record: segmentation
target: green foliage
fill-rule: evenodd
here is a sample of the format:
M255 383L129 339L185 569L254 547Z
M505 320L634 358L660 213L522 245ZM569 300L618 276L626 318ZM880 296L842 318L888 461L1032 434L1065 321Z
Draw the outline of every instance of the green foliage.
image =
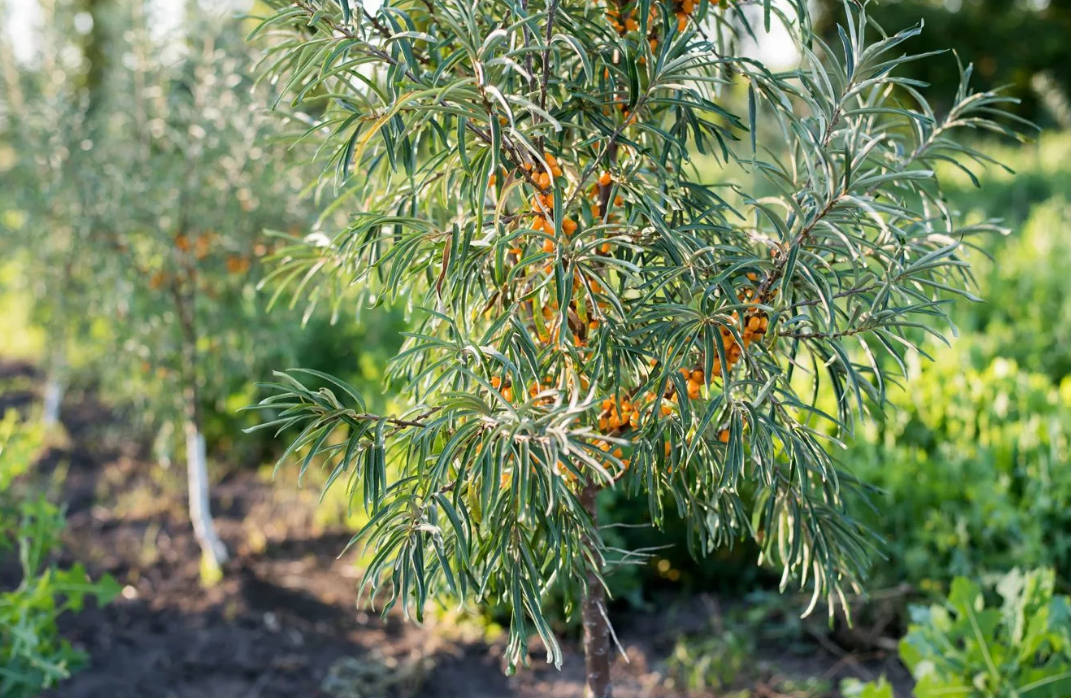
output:
M752 625L740 624L714 630L707 636L679 638L667 662L668 684L691 695L702 696L718 695L727 698L749 698L754 695L767 695L771 693L788 698L807 698L829 694L831 687L829 680L820 677L790 678L777 671L776 662L756 661L758 646L755 635L756 628ZM744 686L763 685L767 689L764 693L753 692Z
M1034 207L1024 225L1017 230L1013 239L991 246L1000 263L991 264L981 282L987 303L964 309L960 329L977 335L978 351L985 355L1010 359L1034 372L1044 373L1056 384L1071 374L1071 288L1067 282L1071 271L1071 240L1065 232L1071 224L1071 204L1067 198L1056 196Z
M994 142L979 144L986 155L1005 166L990 166L976 174L984 184L981 188L965 173L951 166L942 167L942 175L948 183L947 193L954 208L987 218L998 218L1016 231L1031 215L1035 206L1054 198L1071 199L1071 169L1067 166L1071 158L1071 132L1065 131L1058 132L1050 131L1041 133L1035 142L1019 147L1013 147ZM983 242L983 248L993 251L1001 249L1001 243L995 239ZM1006 240L1013 241L1019 236L1011 235Z
M904 406L852 446L846 458L857 475L883 490L871 497L875 508L870 519L877 530L885 533L890 560L878 565L876 572L885 583L947 581L953 576L1005 570L1016 565L1055 565L1062 575L1071 574L1071 538L1067 535L1071 505L1071 475L1065 465L1071 460L1071 378L1056 387L1046 376L1022 370L1012 361L996 357L976 369L971 345L965 341L935 355L935 362L910 374L900 403Z
M16 490L13 479L26 472L40 444L40 435L20 425L14 412L9 412L0 423L0 556L17 555L22 578L14 590L0 592L0 695L4 698L32 698L68 676L85 662L86 657L59 636L56 620L61 613L81 611L86 596L95 597L98 604L108 603L118 593L118 585L108 576L92 583L81 564L63 570L51 563L50 558L60 546L60 536L65 524L63 512L44 498Z
M863 682L856 679L846 679L841 682L840 689L842 695L846 698L896 698L891 685L883 676L876 681L870 682Z
M965 578L956 578L946 601L927 607L912 607L912 623L900 644L900 657L917 682L913 694L917 698L937 698L954 695L982 698L1061 698L1071 693L1071 608L1067 597L1054 595L1054 575L1051 570L1040 569L1024 573L1015 568L995 584L1002 603L998 606L988 604L979 585ZM882 695L878 686L870 685L854 696Z
M826 677L794 677L783 671L782 662L797 651L801 657L814 657L811 634L823 625L820 621L800 619L796 601L770 592L751 592L745 600L722 613L715 613L709 627L700 632L680 636L666 665L669 686L702 696L716 695L743 698L753 695L746 687L761 685L778 695L808 697L828 694L831 687ZM764 647L776 647L776 654L768 659L761 652ZM671 622L675 612L671 609Z
M1052 566L1063 580L1071 577L1071 539L1066 535L1071 497L1071 477L1066 466L1071 460L1071 363L1071 299L1067 282L1071 252L1065 233L1071 217L1063 187L1071 178L1062 156L1071 140L1048 134L1042 151L1021 154L1010 163L1023 171L1017 180L1002 171L991 171L985 180L997 194L992 202L968 189L954 191L949 198L975 215L990 216L1018 200L1027 212L1023 225L1008 237L992 237L981 245L995 260L978 262L979 293L987 302L961 305L955 314L961 334L952 347L935 353L933 362L912 364L903 388L894 399L902 408L862 431L845 458L856 475L884 490L873 497L876 508L867 521L885 536L890 560L878 564L876 574L885 582L944 586L953 576L1001 572L1016 566ZM989 145L986 152L996 157L1011 153ZM1046 187L1035 190L1031 182L1044 182Z
M223 411L227 398L249 387L245 372L294 361L291 327L301 316L283 311L267 313L268 297L256 292L264 271L260 262L280 244L268 238L265 229L291 236L308 225L308 210L302 203L301 148L277 142L278 120L265 116L250 73L254 59L236 21L213 17L182 22L180 35L153 36L142 0L118 0L101 5L92 20L108 39L103 66L88 66L83 37L73 26L75 10L67 0L43 6L42 24L34 30L35 58L3 74L1 102L22 116L5 124L4 137L13 144L14 160L4 178L13 187L5 216L19 224L0 228L0 251L17 259L24 289L33 297L34 321L48 330L48 353L63 353L70 344L89 348L87 366L108 396L133 406L132 414L151 425L179 418L192 383L203 408ZM90 69L99 72L93 82L84 78Z
M755 668L754 655L757 648L753 628L730 623L727 627L715 628L707 635L696 638L679 638L667 663L667 671L672 678L673 685L689 691L708 691L712 689L720 692L732 688L743 674L748 673Z
M861 11L847 18L836 50L813 38L803 2L789 21L804 57L800 69L778 74L737 53L735 33L749 16L737 3L696 2L694 17L674 15L674 3L641 1L614 18L590 2L482 3L400 0L369 14L342 2L279 2L257 31L271 41L264 69L288 109L310 113L304 137L321 139L338 195L327 210L350 212L348 224L280 250L274 278L280 291L317 303L372 305L384 294L408 302L416 325L391 368L406 405L400 416L373 412L355 387L318 372L282 371L259 407L270 415L265 427L301 430L280 460L322 465L372 516L354 540L375 551L363 585L419 620L430 597L442 592L511 608L509 665L524 661L530 629L540 634L554 663L562 658L543 607L551 584L562 590L567 616L598 593L611 549L595 517L598 492L613 488L645 499L654 525L662 525L670 508L686 523L688 550L700 556L750 537L791 582L834 602L857 583L870 561L871 539L844 499L858 486L825 449L850 434L863 414L885 410L887 388L905 368L904 357L947 320L946 305L971 282L960 242L993 226L964 224L944 203L935 167L984 156L952 139L960 130L1007 131L992 121L1006 99L968 90L969 68L942 118L900 68L914 58L901 49L919 30L876 37ZM766 181L762 188L701 186L688 147ZM757 141L759 119L780 135L777 153ZM734 83L746 87L747 106L719 99Z

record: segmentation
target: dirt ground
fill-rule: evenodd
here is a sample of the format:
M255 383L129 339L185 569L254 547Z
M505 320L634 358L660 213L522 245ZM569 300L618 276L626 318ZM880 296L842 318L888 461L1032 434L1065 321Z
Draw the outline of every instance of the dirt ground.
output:
M502 645L441 625L421 628L392 616L385 621L356 605L357 572L351 558L335 559L353 533L317 522L314 494L272 484L252 471L235 471L214 488L213 506L222 536L232 554L222 581L206 590L199 581L197 548L183 510L180 466L166 471L148 458L143 446L123 441L121 425L106 407L83 395L68 401L61 414L69 439L44 453L39 471L56 473L57 497L67 504L68 528L63 565L79 559L95 574L110 573L124 586L123 594L109 606L62 619L63 634L90 655L90 665L49 695L58 698L277 698L330 696L334 698L490 698L583 695L583 660L571 643L561 672L546 665L535 648L531 669L507 678L501 670ZM693 599L681 603L693 610L681 615L635 614L621 608L613 619L631 661L617 660L615 695L621 698L660 698L681 695L666 686L664 663L680 630L705 627L712 604ZM815 644L812 656L779 655L777 647L763 649L763 661L785 675L810 676L871 678L889 671L903 687L902 669L881 652L863 661L830 645ZM0 408L25 405L34 395L9 391L0 397ZM751 696L779 698L773 683L751 685ZM0 374L33 376L30 367L8 365Z

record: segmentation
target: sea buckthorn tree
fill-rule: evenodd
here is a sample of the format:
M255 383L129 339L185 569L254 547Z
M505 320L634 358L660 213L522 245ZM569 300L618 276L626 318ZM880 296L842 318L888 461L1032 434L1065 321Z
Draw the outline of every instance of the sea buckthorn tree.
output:
M90 50L91 36L77 30L72 3L59 1L40 3L41 19L34 32L33 53L20 62L15 54L10 27L2 24L14 6L0 1L0 152L0 162L6 210L0 218L0 254L5 262L14 262L11 286L22 286L33 300L33 320L44 329L46 377L41 421L49 428L58 422L59 410L68 376L68 344L87 331L87 310L97 289L88 281L92 275L86 248L92 211L99 203L95 198L100 179L84 144L91 142L94 125L93 113L100 101L101 90L85 56Z
M226 399L251 387L246 376L252 367L292 361L291 325L299 319L284 313L269 314L255 287L272 243L264 228L286 229L304 224L306 209L301 204L301 168L286 166L295 150L274 138L280 124L263 107L264 96L253 97L253 58L237 21L214 16L199 20L188 17L165 36L152 32L146 0L112 0L92 20L106 31L108 52L90 110L74 88L85 61L75 45L51 41L74 34L71 2L49 3L37 37L44 59L26 64L8 84L18 87L25 119L11 119L20 197L13 203L24 219L21 228L0 241L11 245L37 289L38 316L55 328L56 337L75 336L103 393L159 434L161 461L170 461L171 446L184 441L190 516L207 580L216 577L227 554L211 516L206 413L235 411ZM46 60L54 50L67 60ZM67 33L52 29L54 18Z
M184 22L180 35L154 42L145 19L143 0L132 0L119 6L131 11L130 59L109 74L108 117L101 136L99 160L108 173L109 218L98 221L94 247L113 284L99 310L111 319L115 348L111 367L101 367L108 386L136 405L157 426L181 425L187 474L190 517L202 554L202 572L206 581L217 577L228 554L215 529L211 512L205 424L205 410L230 411L224 400L243 389L249 368L292 359L288 328L298 317L268 314L255 288L263 267L258 260L269 253L271 240L264 235L265 228L284 230L303 224L300 167L287 168L291 149L275 138L278 124L265 115L261 99L253 97L252 61L237 24L218 17Z
M280 253L275 273L294 294L371 306L385 296L407 304L416 325L390 371L412 407L400 415L370 414L356 390L326 375L284 371L259 407L273 411L266 427L300 429L280 463L301 452L303 470L316 462L367 508L371 519L356 537L371 553L362 585L420 620L427 599L443 592L511 607L508 665L524 662L533 628L556 665L563 656L542 608L550 584L562 589L566 613L582 618L589 696L611 694L612 629L607 616L605 574L624 560L603 542L596 514L599 492L615 487L646 498L656 527L670 511L691 522L691 549L700 555L748 536L760 543L763 559L784 568L784 581L836 602L863 575L874 543L846 508L846 493L857 485L831 455L861 417L885 407L885 388L926 333L939 334L948 300L971 294L962 241L989 227L965 225L943 203L934 166L983 156L951 140L957 129L994 129L1002 97L961 89L949 114L933 114L917 83L897 76L903 44L918 28L888 36L857 5L844 19L840 46L827 46L810 33L804 2L782 19L799 45L801 66L778 72L739 51L739 36L760 32L779 13L767 3L658 0L353 1L278 0L259 32L274 35L263 70L293 107L312 115L306 136L322 144L338 194L329 209L349 212L348 226L318 230Z

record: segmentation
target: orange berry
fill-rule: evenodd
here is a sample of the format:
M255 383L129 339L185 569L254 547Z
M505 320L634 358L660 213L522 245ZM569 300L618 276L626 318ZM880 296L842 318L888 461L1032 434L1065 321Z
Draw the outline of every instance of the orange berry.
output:
M544 241L542 248L543 252L550 254L555 251L555 245L553 241L548 239Z
M751 317L748 321L747 325L747 329L753 331L753 332L761 327L761 320L759 316L756 315Z
M576 231L578 226L577 222L569 218L565 218L562 223L562 228L564 232L568 235L570 235Z
M512 402L513 398L513 392L511 387L507 387L502 390L502 395L504 399L508 402Z
M609 426L607 418L599 418L598 423L599 430L604 432L608 430Z
M610 172L604 171L600 176L598 181L599 185L604 186L608 186L612 183L612 178Z
M488 185L493 187L494 186L495 186L497 182L497 178L495 174L491 174L488 180Z
M682 13L678 18L678 31L683 33L687 28L688 24L688 20L687 16Z
M490 380L491 385L496 389L500 388L502 383L502 379L497 376L492 376Z
M623 456L623 450L620 448L616 448L613 452L613 456L618 459L622 458Z
M720 442L726 445L729 441L730 434L728 429L724 429L720 431L718 438Z
M593 319L588 325L589 330L593 332L598 330L600 325L599 321Z

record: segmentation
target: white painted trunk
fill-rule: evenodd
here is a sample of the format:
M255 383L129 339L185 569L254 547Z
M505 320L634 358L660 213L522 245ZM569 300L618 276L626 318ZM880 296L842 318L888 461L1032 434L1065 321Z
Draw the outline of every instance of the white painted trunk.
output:
M59 423L60 411L65 390L66 366L66 358L62 339L55 339L49 361L46 382L43 393L42 424L45 430L49 431Z
M197 426L192 420L188 420L185 425L186 448L188 479L189 512L195 536L202 550L204 561L211 570L217 571L228 558L226 549L218 535L211 515L205 441Z
M46 431L50 430L59 423L60 409L64 393L64 385L58 374L58 370L50 373L45 386L43 398L42 421L43 426Z

